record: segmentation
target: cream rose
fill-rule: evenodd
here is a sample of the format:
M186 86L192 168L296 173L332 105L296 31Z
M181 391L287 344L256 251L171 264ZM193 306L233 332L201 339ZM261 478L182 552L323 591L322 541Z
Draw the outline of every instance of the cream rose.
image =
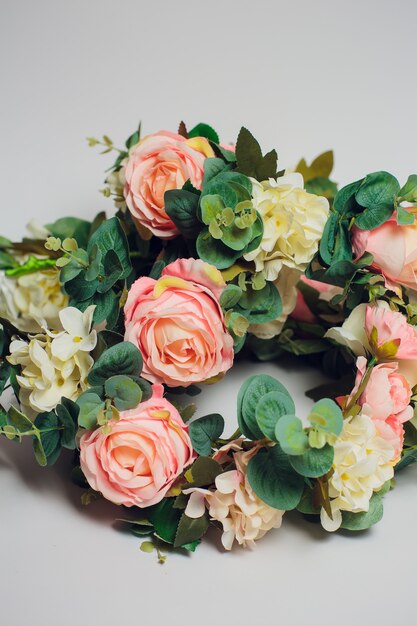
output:
M264 233L262 241L258 248L245 256L246 260L255 262L256 270L265 272L267 280L276 280L283 266L294 268L303 271L312 259L318 248L318 244L323 232L329 212L329 204L326 198L309 193L304 190L304 183L301 174L291 173L279 178L261 182L252 179L253 188L252 193L254 206L261 216L264 223Z

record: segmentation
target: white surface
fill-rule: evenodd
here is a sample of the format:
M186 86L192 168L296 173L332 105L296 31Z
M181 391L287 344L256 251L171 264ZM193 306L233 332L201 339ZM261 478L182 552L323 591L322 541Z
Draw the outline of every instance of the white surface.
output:
M18 238L31 216L43 222L65 214L91 215L110 204L97 193L110 160L85 147L85 136L107 133L120 145L141 118L146 132L175 127L182 118L191 125L201 120L214 124L225 141L233 140L241 124L249 126L266 150L277 146L282 167L331 147L336 151L335 177L343 184L377 169L391 170L402 180L416 169L415 101L417 95L415 37L417 6L414 2L309 2L245 1L169 2L2 0L0 5L1 113L0 119L1 233ZM385 498L385 519L362 537L330 536L292 514L285 516L282 529L270 533L253 553L237 550L230 554L219 553L213 542L206 542L192 558L170 555L165 566L158 566L153 555L141 554L137 538L115 532L111 525L117 509L101 502L84 509L79 504L79 491L65 480L69 459L61 460L55 470L37 468L26 446L19 447L2 440L0 446L2 509L0 517L0 595L3 626L68 626L72 623L106 626L117 624L224 624L230 620L241 626L257 623L278 623L288 626L320 623L324 626L377 623L381 626L413 620L417 471L413 468L404 472L396 489ZM198 399L201 413L220 409L233 422L236 392L252 365L234 370L224 381ZM315 383L319 374L308 371L296 372L271 364L255 369L275 373L295 394L300 412L308 406L301 392Z

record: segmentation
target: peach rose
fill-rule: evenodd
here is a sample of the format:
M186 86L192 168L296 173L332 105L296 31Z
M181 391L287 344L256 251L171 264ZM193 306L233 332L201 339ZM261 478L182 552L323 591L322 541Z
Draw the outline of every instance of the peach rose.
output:
M372 267L384 276L388 287L395 290L395 286L399 284L417 291L417 223L409 225L398 225L396 219L396 213L389 220L377 228L370 231L361 230L356 227L352 227L352 240L354 252L358 258L366 251L373 255L373 262Z
M398 458L403 447L404 431L402 424L413 417L413 410L410 404L411 394L411 388L405 377L398 370L398 363L393 362L379 364L374 367L365 388L358 401L361 406L368 407L367 412L375 423L378 433L395 448L395 457ZM367 360L363 357L357 357L357 372L355 384L352 395L356 393L366 372Z
M188 140L181 136L167 131L161 131L143 138L131 151L124 170L125 183L124 188L124 195L127 206L136 222L150 230L154 235L163 239L170 239L179 234L178 229L168 216L164 208L164 193L169 190L181 188L189 178L194 187L201 189L204 170L204 162L207 157L213 157L214 153L207 139L199 137L193 138Z
M163 397L163 385L154 385L152 398L140 404L134 409L121 412L119 421L110 423L111 429L108 434L101 428L83 433L80 442L80 458L81 468L92 488L102 493L105 498L118 505L145 507L161 502L175 480L195 458L187 428L175 407Z
M142 376L152 382L162 382L172 387L185 386L212 378L227 371L233 365L233 340L226 330L223 313L219 304L219 297L225 286L221 273L214 267L200 260L190 259L180 259L165 267L160 278L156 280L146 277L139 278L130 289L125 307L125 339L135 344L142 353L144 363Z
M371 347L371 351L377 355L381 360L398 359L413 359L417 358L417 333L415 327L408 323L406 317L401 313L390 309L384 306L377 306L367 306L365 312L365 331Z

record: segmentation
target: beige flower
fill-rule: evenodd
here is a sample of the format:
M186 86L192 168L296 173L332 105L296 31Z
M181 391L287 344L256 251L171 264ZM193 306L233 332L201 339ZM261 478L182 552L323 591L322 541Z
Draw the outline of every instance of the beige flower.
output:
M230 550L235 540L244 547L254 547L255 541L262 538L271 528L280 528L284 512L271 507L262 501L254 492L249 483L246 473L248 462L257 449L253 449L247 452L240 451L233 453L236 469L220 474L215 481L216 490L190 489L184 493L191 493L189 504L185 512L190 517L200 517L204 512L204 502L208 508L211 519L219 522L223 525L222 544L226 550Z
M4 272L0 272L0 316L8 320L19 329L26 332L36 332L41 331L40 320L45 320L50 328L60 328L59 317L59 311L68 305L68 296L63 293L60 286L58 269L54 268L36 272L16 278L7 277Z
M337 440L334 447L334 454L333 473L329 481L329 492L333 521L322 508L321 515L321 521L324 528L329 531L333 531L340 527L342 520L341 511L349 511L355 513L369 511L369 502L374 492L382 488L385 482L391 479L394 473L395 451L392 445L378 435L376 426L371 417L366 414L364 407L361 413L344 421L343 431Z
M69 307L60 313L61 321L64 331L58 333L49 331L29 336L29 341L15 340L11 342L8 360L11 364L21 366L21 373L16 377L20 388L19 400L30 418L34 418L40 412L53 410L60 401L62 396L75 400L81 392L87 388L87 376L93 364L93 360L89 353L96 346L96 331L90 331L94 307L90 307L83 313L73 307ZM74 325L82 332L79 336L74 336L73 330ZM71 327L66 331L67 322L71 318ZM67 349L70 343L73 349Z
M258 248L245 256L246 260L255 262L257 271L264 271L267 280L276 280L283 266L304 270L317 251L319 241L322 235L329 211L329 204L326 198L305 192L303 179L300 173L293 173L282 176L276 180L272 179L260 183L252 178L253 188L252 192L254 205L264 221L264 233L262 241Z

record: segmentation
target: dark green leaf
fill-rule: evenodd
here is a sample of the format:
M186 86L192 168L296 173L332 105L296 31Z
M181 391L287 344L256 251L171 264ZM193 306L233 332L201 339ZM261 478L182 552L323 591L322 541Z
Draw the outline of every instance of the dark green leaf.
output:
M224 428L224 420L222 416L218 414L210 414L196 420L189 425L189 433L194 450L199 454L203 456L207 456L210 455L212 447L212 442L220 437Z
M46 227L53 236L58 237L63 240L66 238L74 238L80 247L83 247L87 244L91 225L89 221L74 217L64 217L58 219L53 223L47 224Z
M217 144L219 143L219 137L216 131L212 127L205 123L199 123L191 129L188 133L188 138L199 137L204 137L213 142Z
M256 407L256 420L259 427L265 436L276 442L275 429L277 422L282 416L295 413L295 406L291 397L288 393L284 393L280 391L272 391L261 397Z
M165 192L164 198L165 210L168 215L183 235L189 238L196 238L202 227L197 217L197 211L199 200L199 196L189 191L182 189L174 189Z
M265 503L274 508L282 510L290 510L296 507L300 501L304 488L304 479L295 472L289 463L287 456L277 444L275 447L261 449L249 462L247 472L247 476L250 484L255 492Z
M105 404L98 394L88 391L79 396L77 400L77 404L80 410L78 420L79 426L88 429L94 428L97 424L97 418L101 410L104 409Z
M375 492L370 501L368 512L353 513L345 511L342 512L343 520L341 526L341 528L353 531L358 531L365 530L377 523L382 519L383 513L383 504L381 495Z
M164 498L161 502L146 510L147 517L154 527L156 535L164 541L172 544L174 543L180 518L181 518L181 510L173 508L174 498Z
M36 418L34 424L40 431L40 441L47 460L47 465L53 465L59 457L61 450L61 427L59 423L57 415L52 411L47 413L40 413Z
M183 547L201 538L205 533L209 525L208 515L206 514L199 518L189 518L184 512L179 523L174 543L175 548Z
M107 379L118 374L139 376L142 369L142 357L140 352L136 346L128 341L109 347L99 358L95 363L88 376L88 380L91 385L103 385Z
M105 381L105 388L106 396L114 400L114 404L118 410L122 411L132 409L138 406L142 397L142 392L140 387L130 377L123 375L117 375L111 377Z
M379 226L390 218L393 212L395 199L400 189L400 186L396 178L390 174L382 171L373 173L366 176L355 195L356 200L364 209L362 213L355 219L355 225L359 228L366 230L371 230Z
M74 402L67 398L63 397L60 404L58 404L55 410L59 421L59 425L64 429L61 432L61 445L67 449L74 450L76 446L76 442L75 439L78 427L79 406Z
M290 456L289 459L292 466L300 475L307 477L319 477L324 475L331 469L334 458L334 450L332 446L326 444L323 448L319 449L315 448L309 448L303 455L297 456Z
M190 484L189 487L207 487L214 483L215 479L222 471L222 466L209 456L199 456L191 467L186 471L185 476Z

